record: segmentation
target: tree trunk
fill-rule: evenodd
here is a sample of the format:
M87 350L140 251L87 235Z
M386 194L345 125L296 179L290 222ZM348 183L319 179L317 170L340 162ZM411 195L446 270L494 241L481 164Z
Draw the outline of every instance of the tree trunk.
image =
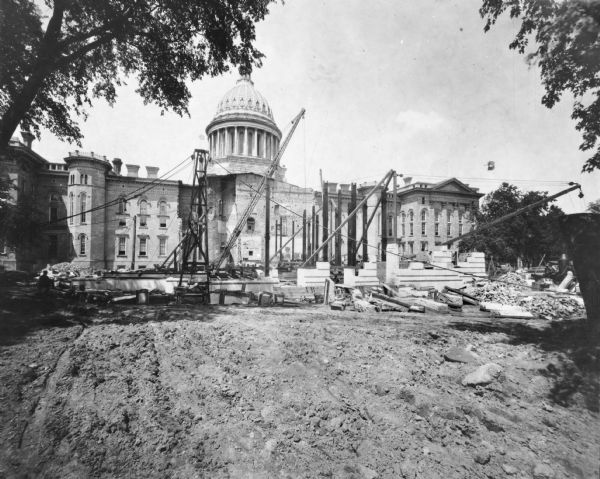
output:
M561 218L561 227L563 236L566 242L569 254L573 261L576 276L579 283L580 289L585 305L588 320L600 322L600 251L597 247L600 243L600 215L589 213L566 215Z
M57 0L55 3L53 13L43 38L40 43L38 56L31 69L31 74L0 120L0 156L5 154L10 140L18 126L31 106L36 96L42 87L44 82L54 67L54 60L59 54L57 44L62 26L64 10L63 1Z

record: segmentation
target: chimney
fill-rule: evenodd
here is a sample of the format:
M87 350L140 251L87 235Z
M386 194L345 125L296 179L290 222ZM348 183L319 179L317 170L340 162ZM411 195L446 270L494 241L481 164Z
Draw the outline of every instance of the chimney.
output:
M147 178L152 179L156 179L159 169L159 167L156 167L146 166L147 176Z
M120 175L121 175L122 161L120 158L114 158L112 162L115 174Z
M32 133L23 130L22 132L21 130L21 134L23 141L27 148L31 149L32 143L35 137Z
M129 177L133 177L137 178L138 177L139 165L129 164L124 165L127 167L127 176Z
M411 183L413 178L409 176L403 178L404 180L404 182L405 186L410 184Z

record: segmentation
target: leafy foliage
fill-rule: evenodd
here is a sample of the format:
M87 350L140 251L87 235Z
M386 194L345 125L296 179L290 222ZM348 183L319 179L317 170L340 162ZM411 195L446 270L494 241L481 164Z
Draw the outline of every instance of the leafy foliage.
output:
M22 193L17 194L16 188L10 179L5 175L0 175L0 243L10 248L19 249L29 248L37 244L41 237L41 233L43 221L43 214L37 210L34 200L31 195L26 195Z
M600 199L597 200L592 202L591 201L588 205L588 209L587 207L588 212L598 214L600 214Z
M479 14L486 20L484 31L488 31L501 15L506 12L513 18L521 20L520 27L510 47L522 54L526 51L532 38L535 42L535 49L527 55L528 63L540 65L541 77L546 92L541 102L550 109L558 102L565 91L570 92L574 98L572 118L577 121L576 129L582 132L583 140L580 146L581 151L596 150L583 166L583 171L590 172L600 167L600 2L587 0L484 0Z
M558 218L564 214L558 206L546 204L535 208L499 224L492 226L461 241L460 245L461 251L467 251L476 250L485 252L486 256L492 257L497 261L514 264L519 256L529 265L536 265L545 254L546 259L558 257L563 251L559 226ZM475 215L475 229L505 215L531 204L548 197L548 193L536 191L522 192L515 186L504 182L499 188L485 196L481 209Z
M111 104L115 101L116 89L127 76L136 75L139 86L137 90L144 100L185 115L190 94L186 81L199 79L206 75L215 76L237 65L242 73L249 73L253 66L260 66L263 55L254 48L255 24L268 13L268 0L45 0L45 7L39 7L37 0L3 0L0 5L0 150L5 149L18 124L39 136L41 126L63 139L80 142L81 132L72 115L84 115L93 98L104 98ZM50 14L44 31L45 13Z

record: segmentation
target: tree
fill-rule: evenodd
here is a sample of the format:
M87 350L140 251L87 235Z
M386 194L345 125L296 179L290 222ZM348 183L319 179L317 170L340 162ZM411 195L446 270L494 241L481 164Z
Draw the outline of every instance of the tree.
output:
M30 248L34 246L40 241L43 221L43 215L37 208L33 197L22 192L16 195L16 187L7 175L0 173L0 244L12 248L21 250Z
M558 206L545 204L461 240L460 247L461 251L479 250L501 262L515 263L518 257L522 258L527 264L536 265L543 257L550 258L558 257L563 250L558 218L564 214ZM504 182L499 188L486 195L481 208L474 217L475 229L505 215L531 204L548 197L547 192L534 191L522 192L515 186Z
M144 100L181 114L187 113L187 106L190 96L186 81L199 79L206 75L216 76L237 65L242 73L249 73L253 66L260 66L263 55L254 48L255 24L268 13L268 0L45 0L45 8L50 14L44 30L44 16L37 0L3 0L0 4L0 155L5 154L10 139L18 126L39 136L41 127L45 127L60 138L78 143L83 136L72 115L84 115L93 98L103 98L113 105L117 88L127 76L136 74L139 86L137 90Z
M486 20L484 29L486 33L504 12L508 12L511 18L520 19L520 27L514 39L510 44L510 48L524 54L532 38L535 42L535 49L527 54L528 63L539 65L545 92L541 102L550 109L558 102L564 92L570 92L574 98L572 117L577 122L576 129L582 132L583 140L579 148L583 151L596 149L583 166L583 171L590 172L600 167L600 2L587 0L484 0L479 14Z
M591 213L600 214L600 199L597 200L592 202L591 201L588 205L587 211Z

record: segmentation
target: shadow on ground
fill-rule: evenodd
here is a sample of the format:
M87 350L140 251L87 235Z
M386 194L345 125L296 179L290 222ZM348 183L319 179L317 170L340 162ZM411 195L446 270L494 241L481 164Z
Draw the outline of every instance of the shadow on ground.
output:
M36 293L35 288L4 288L0 289L0 345L16 344L33 331L53 328L90 327L112 324L140 324L152 321L165 322L183 320L210 322L214 321L218 307L214 307L194 304L172 305L141 306L132 304L110 305L80 304L71 299L63 299L52 295L42 296Z
M541 326L539 322L531 323L505 321L501 322L478 321L474 322L454 322L448 326L461 331L470 331L483 334L502 333L509 337L509 343L514 345L527 344L535 345L543 351L561 353L556 360L538 372L553 380L554 384L551 390L549 399L557 404L567 407L573 404L574 395L578 393L582 395L585 405L590 411L600 412L600 321L572 320L550 322Z

